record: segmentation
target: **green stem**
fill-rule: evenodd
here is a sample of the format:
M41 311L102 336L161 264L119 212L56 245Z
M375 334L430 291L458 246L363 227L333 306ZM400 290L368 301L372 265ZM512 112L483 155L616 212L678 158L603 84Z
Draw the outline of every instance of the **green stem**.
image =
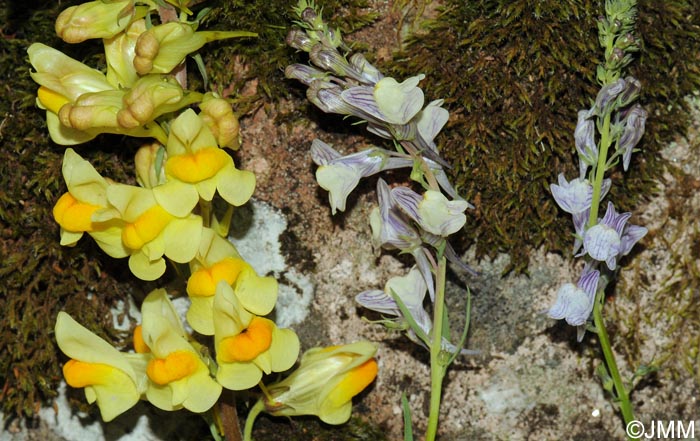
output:
M606 166L608 150L611 144L610 135L610 126L611 114L609 112L605 114L601 134L600 148L598 157L598 161L595 172L595 179L593 185L593 195L592 204L589 217L588 228L592 227L598 223L598 211L600 203L600 197L603 179L606 171Z
M441 399L442 382L446 371L446 366L440 357L441 352L445 294L446 268L446 258L442 255L439 259L436 277L436 292L434 306L434 315L432 335L432 341L430 349L431 386L430 407L427 431L425 441L433 441L436 436L438 424Z
M265 409L264 400L261 397L251 409L247 416L244 429L243 441L252 441L252 431L254 422L257 416Z
M602 315L602 310L604 299L604 293L601 289L597 295L601 297L596 299L593 310L594 323L602 350L608 371L612 378L615 390L615 394L618 400L623 417L626 426L635 419L627 390L620 375L610 343Z

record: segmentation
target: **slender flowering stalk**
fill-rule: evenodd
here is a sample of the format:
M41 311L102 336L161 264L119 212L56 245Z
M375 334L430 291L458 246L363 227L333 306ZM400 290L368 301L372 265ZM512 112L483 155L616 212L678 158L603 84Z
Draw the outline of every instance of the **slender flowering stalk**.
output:
M605 362L604 375L612 385L609 389L619 406L626 425L635 419L629 396L630 391L619 372L607 332L603 315L605 288L619 270L618 261L632 250L633 246L647 234L646 228L628 223L632 213L618 213L612 202L608 201L605 216L599 217L600 205L612 184L605 176L607 172L621 162L624 172L630 167L631 154L643 135L647 112L635 102L642 85L633 77L622 78L622 71L632 60L631 54L638 49L633 33L636 15L636 0L605 0L605 17L600 18L598 25L599 41L605 52L605 61L597 68L597 79L602 86L592 107L579 112L574 138L579 161L579 177L569 182L560 173L558 185L552 183L551 190L558 205L572 216L576 233L574 253L585 260L584 270L577 285L568 282L559 289L556 302L547 313L553 319L565 319L569 325L577 326L579 342L588 328L598 335ZM599 138L596 143L596 128Z
M390 187L381 177L377 182L378 207L373 210L369 220L376 246L409 254L415 259L415 266L404 276L393 277L387 282L384 290L368 290L357 295L356 300L362 306L386 315L380 322L389 328L403 330L411 340L427 348L430 352L431 392L426 440L434 440L437 433L443 379L447 369L457 355L474 352L462 349L468 325L468 311L461 343L455 345L449 341L449 327L445 306L445 272L448 259L470 273L476 273L461 262L448 242L448 237L460 231L466 222L465 210L473 207L458 195L445 173L446 163L440 156L434 139L448 120L450 114L442 106L444 100L436 100L425 105L424 93L418 85L425 75L420 74L401 81L383 75L360 54L350 54L338 31L328 27L312 1L301 0L295 10L300 28L294 29L288 34L287 43L296 49L309 53L309 59L313 66L294 64L285 69L286 76L307 85L307 98L324 112L351 116L366 122L368 131L382 138L394 141L396 152L376 147L344 156L320 140L314 140L311 147L312 158L318 166L316 177L320 186L328 191L332 214L345 210L347 198L362 179L389 169L411 168L410 178L421 187L422 194L406 186ZM427 291L432 308L432 320L424 305ZM405 419L410 425L410 415L405 415Z

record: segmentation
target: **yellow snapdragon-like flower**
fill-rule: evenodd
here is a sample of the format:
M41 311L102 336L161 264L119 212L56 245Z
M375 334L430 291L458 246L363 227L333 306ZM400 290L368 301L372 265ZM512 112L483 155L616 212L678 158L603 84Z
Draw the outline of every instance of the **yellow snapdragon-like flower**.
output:
M120 238L114 236L121 231L122 223L117 219L107 219L102 222L95 222L92 215L108 206L107 195L107 189L110 185L108 181L99 174L90 163L82 158L73 149L67 148L64 154L62 173L69 191L62 195L53 208L53 215L60 228L61 245L73 247L86 231L106 253L115 258L127 257L128 252L122 243Z
M55 327L56 340L62 352L71 358L63 367L63 373L67 384L72 387L84 388L88 403L97 402L103 421L110 421L136 404L145 390L142 389L144 373L138 371L139 362L131 363L127 355L121 353L107 342L77 323L71 316L61 310L58 315ZM135 358L142 357L135 353Z
M218 283L224 281L232 287L238 301L247 311L257 315L265 315L271 312L277 300L278 285L276 280L272 277L260 277L250 265L242 259L232 244L208 228L204 228L202 234L202 238L197 258L190 263L191 275L187 283L187 292L190 297L191 305L187 313L187 320L194 330L205 335L214 335L215 330L213 320L214 297Z
M146 367L146 374L149 380L146 394L147 400L159 408L170 411L185 408L193 412L201 413L210 409L217 401L223 388L209 375L209 369L198 352L187 340L181 323L164 289L156 289L148 295L142 304L142 325L139 337L135 338L135 346L141 352L147 352L148 360Z
M299 341L297 336L291 329L280 329L270 320L251 314L242 307L230 285L223 281L217 285L214 301L214 318L216 355L218 366L216 377L218 382L225 388L233 390L242 390L251 388L261 380L263 373L282 372L292 367L297 358L299 350Z
M199 116L193 110L189 109L184 112L172 123L167 144L166 176L168 180L158 197L159 203L167 207L181 197L200 197L206 201L211 201L216 191L231 205L240 206L249 200L255 188L255 175L248 171L238 170L235 166L233 159L227 152L217 146L216 140ZM189 188L179 188L175 191L170 191L169 186L186 184Z
M190 213L196 202L183 199L177 213L170 212L157 203L153 190L121 184L113 184L107 188L107 197L110 207L95 213L92 218L96 220L117 218L123 220L123 225L118 234L129 255L129 267L134 275L144 280L155 280L164 273L166 266L163 255L178 263L187 263L194 258L199 247L202 228L202 218Z
M316 415L324 422L330 424L342 424L350 418L353 397L366 388L376 377L378 370L377 361L373 358L377 349L376 345L364 341L347 345L310 349L303 355L299 367L289 376L280 382L267 387L271 399L265 403L268 413L279 416Z

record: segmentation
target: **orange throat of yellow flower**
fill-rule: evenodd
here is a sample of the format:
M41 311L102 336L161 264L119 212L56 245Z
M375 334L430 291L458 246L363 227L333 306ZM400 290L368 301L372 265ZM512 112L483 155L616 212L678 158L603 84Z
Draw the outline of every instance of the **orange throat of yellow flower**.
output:
M220 342L217 353L218 360L222 362L250 362L269 349L272 342L272 335L274 327L274 323L267 319L259 317L254 317L246 330L235 336L225 338Z

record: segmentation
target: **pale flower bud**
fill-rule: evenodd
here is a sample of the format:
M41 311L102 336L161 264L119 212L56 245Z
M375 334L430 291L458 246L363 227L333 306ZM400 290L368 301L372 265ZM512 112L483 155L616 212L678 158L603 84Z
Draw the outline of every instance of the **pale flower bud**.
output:
M236 31L224 32L214 31L196 32L191 25L179 22L170 22L147 29L138 39L136 45L133 63L136 70L141 76L150 73L169 73L182 62L187 55L200 49L205 43L222 39L240 37L254 37L258 34L242 31Z
M232 110L231 106L227 101L212 94L206 94L203 101L199 105L201 111L200 117L209 128L216 139L219 146L226 147L236 150L240 147L241 142L240 138L239 123Z
M132 89L127 92L123 99L123 108L117 114L119 125L125 128L133 128L144 124L169 111L176 110L178 107L172 108L180 103L183 97L183 90L174 79L154 75L143 77L136 83Z
M126 28L134 17L135 9L133 0L126 0L107 2L98 0L67 8L58 17L55 24L55 29L58 36L68 43L79 43L88 39L99 38L111 38Z
M158 143L146 144L139 148L135 156L136 177L139 184L143 187L148 188L152 188L165 183L166 181L164 166L167 159L167 153L164 147Z
M62 125L83 131L93 128L118 127L117 118L117 113L121 108L124 91L118 90L108 90L106 91L82 94L74 103L68 103L61 107L58 113Z

